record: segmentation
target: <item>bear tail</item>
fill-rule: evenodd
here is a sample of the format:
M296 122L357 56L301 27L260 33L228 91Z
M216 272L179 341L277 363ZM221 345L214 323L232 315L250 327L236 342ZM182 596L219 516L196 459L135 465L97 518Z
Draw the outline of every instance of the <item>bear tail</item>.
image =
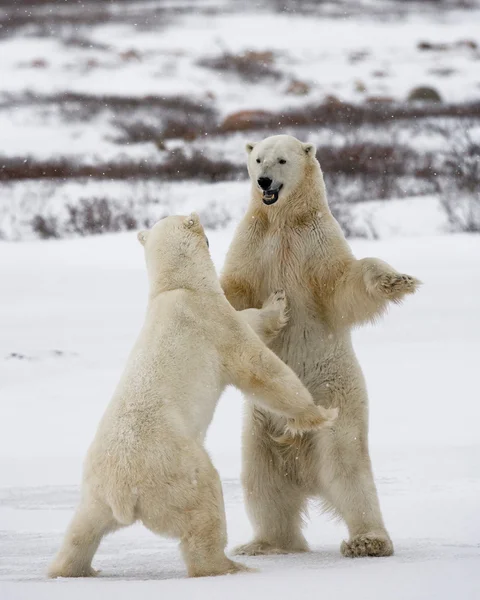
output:
M126 486L116 491L107 500L116 521L122 525L128 526L132 524L137 520L136 513L137 495L128 487Z

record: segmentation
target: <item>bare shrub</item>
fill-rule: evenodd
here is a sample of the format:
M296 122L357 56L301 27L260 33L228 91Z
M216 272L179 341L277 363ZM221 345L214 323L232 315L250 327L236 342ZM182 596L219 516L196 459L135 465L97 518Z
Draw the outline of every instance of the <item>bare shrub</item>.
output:
M120 137L116 138L115 142L123 144L133 144L151 142L157 142L157 140L161 139L161 128L157 125L153 125L139 121L132 122L116 122L115 126L119 129L121 133Z
M241 110L227 116L219 127L219 132L226 133L244 131L259 129L264 129L265 122L269 121L272 113L262 110Z
M480 191L480 123L470 122L465 124L462 128L458 129L450 139L448 149L443 153L444 161L444 168L447 175L452 178L457 188L462 191L469 193L474 193Z
M116 201L108 198L83 198L75 205L68 204L66 207L68 215L66 223L66 230L71 233L83 236L94 234L100 234L108 232L117 232L135 229L151 225L147 218L140 219L136 214L131 202L128 203Z
M53 178L58 177L65 178L80 170L79 165L73 165L65 159L39 160L31 158L19 157L4 157L0 157L0 181L12 181L26 179Z
M463 128L457 129L451 136L449 145L443 154L443 169L445 174L439 186L441 202L453 230L474 233L480 232L480 127L475 122L465 124Z
M70 203L65 206L64 216L55 216L51 214L37 214L31 221L31 226L34 233L42 239L60 238L72 235L77 236L95 235L112 232L126 231L151 226L155 220L150 216L146 202L136 203L132 200L121 200L104 197L90 197L88 198L80 198L75 204Z
M203 209L198 212L202 223L205 228L213 230L222 229L231 222L233 215L227 210L225 206L217 201L212 201Z
M346 138L343 145L331 147L318 147L317 156L324 172L329 194L334 201L360 202L371 199L384 199L392 197L401 197L409 194L435 192L435 172L433 156L429 153L419 153L399 143L394 138L390 144L382 144L362 139L357 133Z
M0 100L0 108L28 106L57 108L61 117L70 122L72 119L86 121L93 119L102 113L112 113L112 125L119 123L120 127L125 124L139 122L153 123L160 127L166 119L174 118L196 123L205 123L205 127L214 130L216 123L216 113L213 107L200 101L193 100L184 96L160 96L156 95L136 96L96 95L70 92L54 94L36 94L27 92L20 94L5 93Z
M254 83L262 79L279 80L282 76L281 72L276 69L273 65L274 61L274 54L270 51L265 51L261 52L253 51L248 51L237 55L226 52L217 57L201 59L198 63L201 66L220 71L233 73L249 83Z
M70 235L84 236L112 232L125 231L150 226L151 222L146 216L138 216L143 211L133 206L133 202L122 202L108 198L81 198L77 204L66 204L66 220L49 214L44 215L38 214L31 221L32 231L42 239L60 238Z
M161 163L133 160L113 161L91 165L78 163L70 159L44 159L16 157L0 157L0 181L14 181L30 179L77 179L82 178L122 180L132 178L152 178L177 180L186 179L194 179L214 182L218 181L235 179L245 173L244 167L225 160L212 159L197 151L189 156L179 149L171 152L166 161Z
M330 199L329 203L330 209L333 215L341 227L344 234L347 238L357 237L354 232L353 227L352 210L351 206L347 202L337 201Z
M62 44L67 47L71 47L83 49L109 50L111 46L99 42L89 38L77 33L73 33L69 32L69 33L61 38Z
M480 192L460 196L459 191L451 188L447 190L444 190L441 196L441 202L447 216L450 225L454 231L470 233L480 233Z
M12 36L20 30L27 29L31 35L49 37L68 36L72 31L108 23L133 24L140 30L153 30L157 33L166 26L174 15L186 11L184 6L167 6L158 2L146 3L139 0L94 0L62 2L55 0L2 0L0 15L0 37ZM129 4L128 10L118 10L118 4ZM196 10L201 13L206 11L200 3Z
M141 102L124 104L112 101L106 106L115 116L111 123L120 130L121 136L115 141L128 144L152 141L157 144L162 144L165 140L178 138L190 141L202 135L217 132L217 117L216 112L211 106L182 97L170 98L146 97Z
M408 162L415 159L415 152L407 147L392 145L383 145L366 141L356 141L337 147L320 148L317 153L323 168L328 172L356 173L363 173L373 175L383 174L387 170L393 174L403 174L408 167Z
M33 231L37 234L39 238L44 239L59 238L60 236L59 226L57 218L51 215L43 216L45 215L36 215L32 220L31 224Z
M174 210L175 201L163 191L157 180L144 181L140 180L121 187L122 192L118 193L119 185L83 185L83 181L67 184L68 192L59 194L52 198L52 187L48 183L40 186L38 197L32 202L27 194L15 202L15 211L12 216L4 211L4 215L0 214L0 229L6 239L15 240L35 236L41 239L60 238L124 231L148 227ZM14 220L13 215L22 215Z
M351 204L342 200L334 201L330 200L329 203L330 208L333 215L339 224L346 238L354 238L377 239L379 238L378 233L374 226L371 218L356 219L354 213L354 205Z
M396 103L392 104L381 101L374 101L361 105L345 103L333 97L318 105L311 105L279 112L258 112L257 118L253 119L247 124L242 121L240 130L279 132L286 128L315 126L330 127L342 124L351 127L365 125L389 124L401 121L433 117L480 117L480 102L472 102L460 104L420 103ZM235 132L234 123L228 128L226 127L229 117L227 116L221 127L222 131Z
M240 176L246 177L244 165L236 165L226 160L210 159L202 153L198 151L194 152L191 156L187 156L180 148L172 153L167 161L160 166L159 170L163 176L172 180L193 179L199 179L212 182L236 179Z
M208 118L200 120L187 119L183 118L168 118L162 128L160 135L160 139L164 140L180 138L189 141L193 141L198 137L212 131L216 126L212 119Z
M133 121L123 120L117 120L113 123L121 132L120 137L115 140L118 143L130 144L150 142L154 142L158 146L162 146L165 141L171 139L182 139L188 141L192 141L201 136L215 131L216 127L215 121L211 115L207 114L187 117L165 116L156 123L146 122L138 119Z

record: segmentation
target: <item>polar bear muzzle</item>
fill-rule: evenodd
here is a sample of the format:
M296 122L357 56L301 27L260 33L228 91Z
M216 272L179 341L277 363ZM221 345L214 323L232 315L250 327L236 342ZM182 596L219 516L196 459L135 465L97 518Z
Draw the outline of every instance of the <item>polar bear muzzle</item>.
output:
M266 205L272 205L278 200L279 194L284 185L282 184L281 183L279 187L275 189L271 189L263 190L262 199L263 203Z

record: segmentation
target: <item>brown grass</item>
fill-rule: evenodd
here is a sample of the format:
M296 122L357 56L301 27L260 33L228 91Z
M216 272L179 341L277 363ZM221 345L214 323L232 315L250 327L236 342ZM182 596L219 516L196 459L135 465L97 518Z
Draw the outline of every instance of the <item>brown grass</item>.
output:
M159 148L163 150L163 142L170 139L182 139L188 141L192 141L203 135L207 134L215 128L212 117L208 114L194 116L190 115L189 118L172 117L168 116L161 118L157 124L147 123L140 120L130 121L115 121L114 124L120 132L120 136L116 139L116 143L129 144L152 142L156 143Z
M331 127L342 124L348 126L352 126L390 124L396 121L410 120L435 117L480 117L480 102L475 102L456 105L452 104L419 105L401 104L391 104L383 102L373 102L362 105L353 105L333 99L318 105L311 105L296 109L287 110L276 113L272 112L263 114L262 118L255 118L247 127L243 122L241 130L267 130L272 132L291 127L306 127L310 126L325 127ZM220 129L224 133L236 131L234 125L226 126L227 119Z
M77 205L67 205L68 217L66 224L66 229L71 233L83 236L108 232L127 231L150 225L144 221L140 223L132 208L106 198L82 198Z
M28 92L21 95L5 94L0 104L0 108L6 108L14 106L35 105L35 106L54 105L62 106L71 104L84 107L85 112L93 116L106 109L116 113L125 113L137 110L152 111L163 109L181 112L187 115L213 114L212 108L200 102L194 101L184 96L158 96L154 95L140 96L97 95L69 92L57 94L39 94Z
M391 176L412 175L416 177L430 178L433 174L434 167L432 154L420 154L409 148L397 144L385 145L375 143L358 141L339 147L320 147L317 151L317 157L321 163L323 171L327 173L339 173L355 175L383 176L386 172Z
M218 71L231 73L250 83L255 83L259 80L278 80L282 78L282 73L273 66L274 60L274 56L272 52L268 51L259 52L253 51L248 51L238 55L225 52L221 55L216 57L202 59L197 64Z
M79 164L69 159L52 159L46 160L18 157L0 157L0 182L33 179L65 179L76 178L115 179L119 180L131 178L148 177L173 180L193 179L213 182L238 178L245 170L243 166L234 165L228 161L211 159L198 152L188 156L178 149L171 154L165 162L159 163L141 161L119 162L109 162L92 165L85 165Z

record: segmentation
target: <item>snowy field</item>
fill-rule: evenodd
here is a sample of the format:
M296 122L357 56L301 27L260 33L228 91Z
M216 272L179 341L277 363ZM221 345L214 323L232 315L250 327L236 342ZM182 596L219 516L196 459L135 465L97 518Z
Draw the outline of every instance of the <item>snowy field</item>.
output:
M338 546L346 533L344 526L331 521L312 503L306 534L313 552L299 556L245 558L245 562L262 572L201 580L188 580L175 542L156 537L138 525L106 538L93 563L103 571L96 580L45 580L45 569L56 550L78 499L81 461L120 374L128 352L141 325L147 292L142 250L132 233L48 242L0 243L0 370L0 599L7 600L110 598L290 598L300 592L304 597L416 599L474 600L480 596L480 458L478 384L478 359L480 355L480 237L471 235L402 238L380 241L353 241L356 256L378 256L423 280L424 287L401 307L394 307L382 323L356 331L354 340L370 389L372 457L385 519L397 548L393 558L352 560L341 557ZM243 506L239 481L241 396L230 389L222 399L208 436L208 445L224 484L230 547L248 539L251 531ZM219 268L233 232L231 227L221 232L209 232L210 248Z
M480 276L480 0L397 1L393 0L256 0L85 0L81 2L6 0L0 5L0 600L168 599L323 598L335 600L476 600L480 598L480 438L479 433ZM93 562L102 572L95 580L46 580L45 570L57 549L78 499L82 460L142 323L148 289L142 251L134 232L168 214L198 211L208 230L211 251L218 269L249 197L244 142L286 132L317 145L331 204L358 257L377 256L424 281L422 289L378 324L357 330L353 338L369 387L372 457L383 513L397 552L392 558L351 560L341 557L338 547L348 532L312 502L306 532L311 554L243 559L261 573L196 580L188 579L175 541L160 538L138 525L105 538ZM221 401L208 435L208 448L223 480L230 548L251 538L240 487L242 398L229 388ZM411 99L416 90L427 87L434 98Z
M474 228L480 227L480 197L477 171L471 184L464 169L457 170L458 156L477 155L480 136L480 0L413 1L337 0L314 2L306 0L262 0L252 3L229 0L175 0L63 3L26 1L2 3L0 10L0 221L0 239L16 240L81 235L89 225L70 214L86 203L82 217L101 199L114 214L103 231L139 228L161 216L169 200L170 182L234 183L246 180L244 142L282 132L316 144L331 198L348 214L353 203L441 195L451 202L467 194L467 202L476 202ZM227 202L221 211L199 202L219 225L239 217ZM434 98L413 100L410 94L423 88L434 94ZM455 222L452 230L463 231L473 229ZM366 236L364 225L349 235ZM380 235L370 226L369 238Z

